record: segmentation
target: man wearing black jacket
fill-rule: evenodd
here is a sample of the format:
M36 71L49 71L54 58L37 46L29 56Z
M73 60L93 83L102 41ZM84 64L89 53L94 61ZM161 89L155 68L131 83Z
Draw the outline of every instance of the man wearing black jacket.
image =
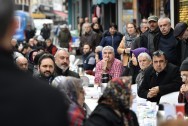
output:
M172 64L167 62L166 55L161 50L157 50L159 51L154 52L152 62L153 62L153 66L150 66L145 72L144 78L138 91L138 96L146 99L152 102L156 102L159 103L160 99L160 97L166 94L179 90L182 83L178 67Z
M10 42L12 37L16 30L17 24L16 20L14 18L14 4L13 0L0 0L0 21L1 19L0 28L0 60L1 58L0 67L0 74L1 78L0 87L0 125L31 126L61 126L68 126L68 119L67 112L68 106L65 104L63 95L55 89L47 85L32 78L30 74L21 71L17 69L14 63L12 55L12 51Z
M79 74L76 73L76 72L69 70L69 65L70 61L69 60L69 56L70 56L68 51L64 49L60 49L62 50L58 50L54 56L55 57L56 71L56 76L60 76L61 75L66 76L70 76L78 78L80 78Z
M155 51L158 50L162 50L166 54L168 62L178 66L181 64L177 62L180 61L180 57L178 57L179 53L178 55L179 51L178 46L178 42L174 36L173 33L174 32L172 28L171 27L171 20L169 18L165 17L161 17L158 21L158 25L160 30L159 34L155 36L154 41L153 39L154 43Z

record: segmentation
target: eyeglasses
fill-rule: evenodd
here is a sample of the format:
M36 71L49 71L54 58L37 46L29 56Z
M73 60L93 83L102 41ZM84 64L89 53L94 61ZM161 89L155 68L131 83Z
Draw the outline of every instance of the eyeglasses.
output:
M166 54L163 52L164 51L158 50L154 52L153 51L153 56L158 56Z

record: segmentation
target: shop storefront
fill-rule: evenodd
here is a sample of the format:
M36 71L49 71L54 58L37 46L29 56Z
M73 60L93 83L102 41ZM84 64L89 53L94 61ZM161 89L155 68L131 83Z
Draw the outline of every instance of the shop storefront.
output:
M137 23L138 21L137 22L138 18L138 10L137 6L138 4L137 2L139 1L135 0L118 0L118 27L119 31L123 33L125 32L125 28L124 26L129 22L133 22Z
M179 0L179 22L184 22L188 23L188 0Z

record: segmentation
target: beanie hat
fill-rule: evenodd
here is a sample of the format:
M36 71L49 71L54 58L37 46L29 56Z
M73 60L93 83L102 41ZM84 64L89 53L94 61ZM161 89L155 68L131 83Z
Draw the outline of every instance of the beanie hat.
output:
M143 52L145 52L149 54L149 53L148 49L147 49L143 47L139 48L137 48L133 50L131 50L131 54L132 56L132 52L136 57L137 59L138 57L138 55Z
M180 71L188 71L188 58L186 58L182 63L180 67Z
M181 22L177 24L176 25L174 29L174 36L177 37L180 35L187 29L188 25L186 23L182 22Z

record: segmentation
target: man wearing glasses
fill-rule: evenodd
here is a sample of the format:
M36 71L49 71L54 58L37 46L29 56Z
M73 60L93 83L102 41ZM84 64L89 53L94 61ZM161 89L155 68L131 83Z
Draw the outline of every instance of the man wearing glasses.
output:
M100 84L101 82L103 72L104 73L110 74L108 75L113 78L116 77L120 77L120 76L122 73L123 69L123 65L121 61L115 58L114 48L110 46L105 46L102 51L102 53L103 59L99 62L98 62L96 66L95 77L95 84Z
M152 102L156 102L159 103L160 99L161 96L179 90L182 82L181 81L180 75L178 67L172 64L167 62L166 56L163 51L159 50L155 52L154 51L152 61L153 65L148 68L145 73L143 81L138 91L138 95L141 97L146 99Z
M178 98L178 102L181 103L185 103L185 114L188 115L188 58L186 58L182 63L180 67L181 76L183 84L182 85L180 89L179 97Z

